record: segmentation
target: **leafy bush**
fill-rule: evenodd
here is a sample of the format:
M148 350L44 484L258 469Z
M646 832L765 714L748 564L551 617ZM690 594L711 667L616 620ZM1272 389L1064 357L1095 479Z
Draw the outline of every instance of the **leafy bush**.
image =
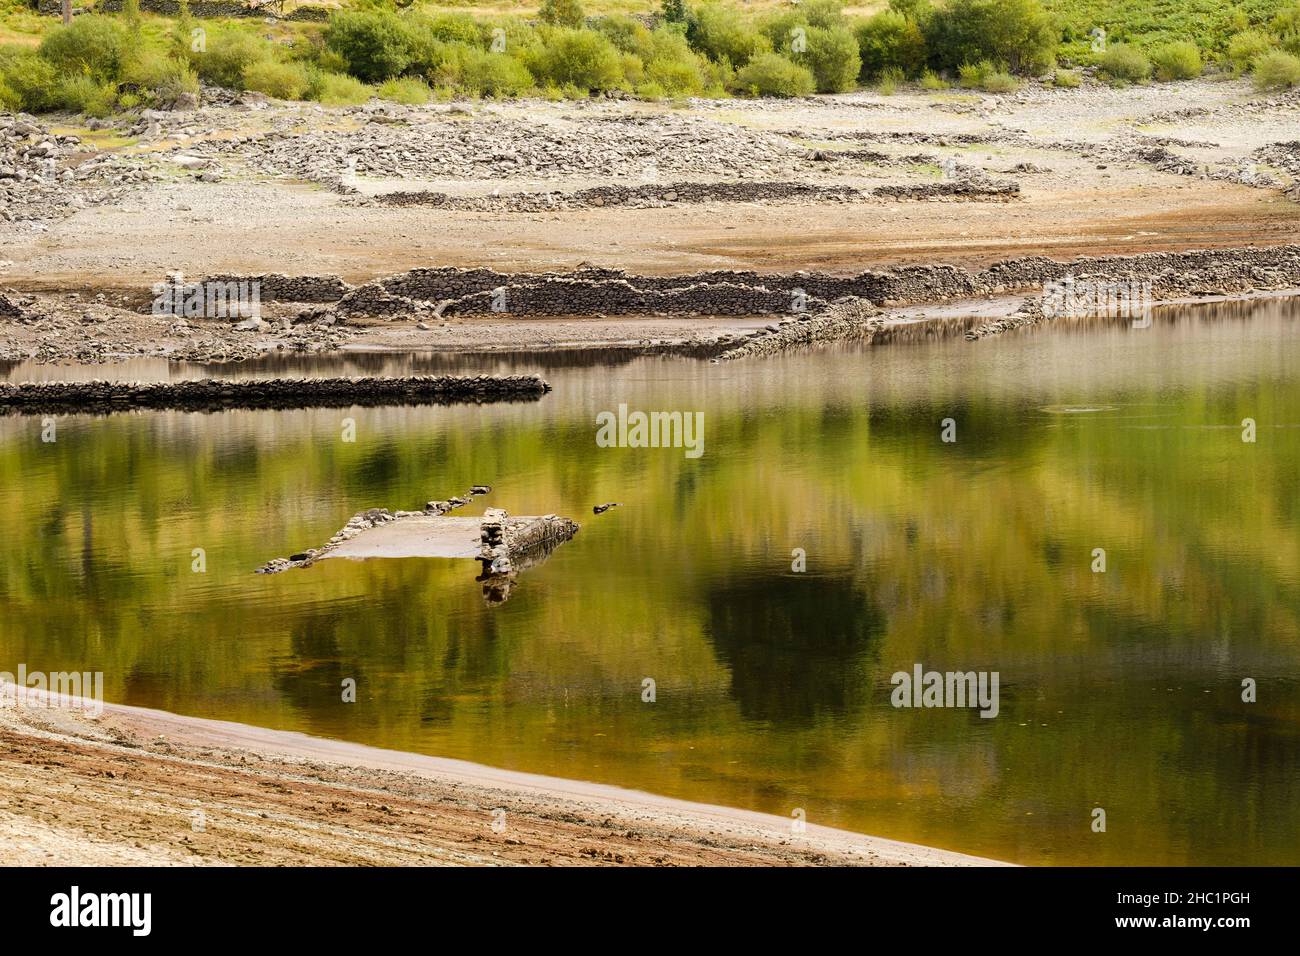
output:
M372 88L350 76L322 71L309 71L310 85L307 93L309 98L329 106L338 106L359 105L367 102L373 93Z
M1053 79L1053 85L1059 88L1064 88L1071 89L1080 87L1081 78L1078 72L1058 69L1055 73Z
M173 104L184 94L197 94L199 90L197 75L184 60L166 56L155 50L147 50L131 57L122 76L123 84L149 91L158 103L165 105ZM119 95L119 105L123 105L123 95Z
M1300 2L1296 2L1291 8L1282 11L1274 16L1269 25L1270 32L1276 36L1281 47L1288 52L1300 55Z
M962 87L983 90L989 92L1009 92L1015 90L1018 86L1016 79L992 61L985 60L975 64L963 64L959 69L959 82Z
M1226 53L1227 59L1235 72L1241 73L1250 69L1255 59L1275 46L1274 38L1259 30L1248 30L1236 34L1229 41Z
M542 45L541 35L530 23L519 17L512 16L487 19L482 25L484 40L494 52L502 52L517 57L525 58L530 51L534 51ZM499 36L503 42L503 48L491 47L492 42Z
M428 102L432 92L427 83L418 78L407 77L385 81L378 89L378 96L383 99L407 105L422 105Z
M825 28L810 26L806 32L806 49L794 55L793 60L800 65L807 67L813 74L818 92L831 93L848 91L854 89L861 67L858 45L852 33L845 27Z
M792 46L794 30L799 29L806 33L809 28L828 30L848 27L849 23L844 16L839 0L806 0L798 5L770 14L759 21L760 32L767 37L773 50L787 56L800 52Z
M734 79L734 85L739 91L754 96L787 97L808 95L814 91L816 84L812 71L773 52L765 52L753 57L748 64L737 72Z
M467 92L482 96L516 96L530 90L534 85L534 78L525 65L515 58L506 55L458 45L453 48L454 56L442 77Z
M310 82L307 72L301 64L278 62L268 59L251 64L244 69L243 84L245 89L262 93L268 96L284 100L293 100L302 99L308 90Z
M601 18L596 24L595 29L609 39L617 49L623 52L635 54L643 60L648 60L653 51L654 42L652 31L641 22L629 16L621 15L611 15Z
M411 62L411 36L406 23L394 13L384 10L345 12L333 13L325 32L325 40L328 47L343 57L351 75L365 81L378 82L401 74Z
M880 72L876 90L882 95L891 96L896 92L899 85L905 80L901 71L895 67L886 67Z
M78 112L92 117L101 118L110 116L116 103L116 87L114 83L97 80L89 74L82 74L63 78L59 83L54 94L57 108Z
M925 37L932 59L941 67L954 69L966 64L988 60L1007 64L1013 72L1031 73L1044 71L1054 64L1060 35L1038 0L949 0L947 5L934 11L926 22Z
M673 23L686 24L689 12L686 0L663 0L661 7L661 16L666 23Z
M207 43L207 52L200 54L191 53L190 59L200 78L212 84L231 89L242 89L244 71L247 67L270 58L270 49L266 43L246 33L234 31L223 31L209 36Z
M1175 41L1155 48L1150 53L1150 59L1157 79L1164 81L1191 79L1199 76L1204 68L1199 50L1195 44L1188 41Z
M691 50L684 36L670 29L660 29L652 34L652 43L649 55L645 62L645 72L650 84L658 87L664 95L677 96L695 95L703 91L709 80L709 65Z
M892 10L885 10L858 24L854 30L861 55L861 75L864 80L875 78L886 68L895 67L907 75L914 75L924 67L926 56L925 38L917 21Z
M1109 46L1099 60L1100 69L1113 80L1132 82L1145 81L1151 74L1151 62L1138 48L1122 43L1117 43Z
M935 10L930 0L889 0L888 9L893 12L900 14L922 25L928 22Z
M35 50L17 47L0 48L0 77L8 88L19 98L25 111L36 113L59 108L55 91L59 81L54 66L38 54Z
M949 84L942 78L929 69L925 69L922 73L919 80L919 84L923 90L943 90L948 88Z
M103 16L86 15L76 18L68 27L59 26L52 29L41 43L39 52L61 75L85 75L100 81L116 80L120 77L131 47L131 36L118 20ZM83 84L77 88L83 93L90 89Z
M408 13L402 18L409 32L424 34L433 39L445 42L458 42L476 46L482 43L485 35L478 21L472 15L460 13L441 13L433 16L421 13Z
M544 39L544 45L528 57L528 67L541 82L559 87L571 86L580 91L599 91L617 88L625 82L620 53L604 35L586 29L554 28Z
M741 67L757 55L771 50L771 44L768 38L751 24L745 21L736 9L709 2L697 9L687 31L687 38L694 49L715 60L725 60L735 67Z
M843 12L843 6L840 0L805 0L800 6L800 14L811 27L829 30L849 26Z
M0 75L0 110L5 110L13 112L17 112L23 110L23 101L22 97L18 92L8 85L2 73Z
M539 18L542 22L553 25L574 28L583 26L585 19L585 13L579 0L542 0L539 10Z
M1257 88L1264 90L1279 90L1300 86L1300 57L1281 50L1272 50L1261 54L1253 61L1254 82Z

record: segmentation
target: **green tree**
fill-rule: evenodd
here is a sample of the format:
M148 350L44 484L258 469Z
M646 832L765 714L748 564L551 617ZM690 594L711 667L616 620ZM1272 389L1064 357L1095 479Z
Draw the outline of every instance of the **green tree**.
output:
M366 82L379 82L401 74L408 66L411 58L408 31L403 21L394 13L386 11L343 11L333 15L325 32L327 47L343 57L352 75Z
M586 16L579 0L542 0L539 10L539 18L542 22L553 25L576 28L584 25Z
M938 67L950 69L986 60L1006 64L1013 72L1030 73L1043 71L1054 65L1059 37L1052 20L1037 0L951 0L947 5L936 10L926 25L926 41L932 59Z
M888 68L896 68L906 75L915 75L921 71L926 61L926 43L921 27L913 18L891 9L883 11L858 24L855 31L861 58L861 75L864 80L874 79Z

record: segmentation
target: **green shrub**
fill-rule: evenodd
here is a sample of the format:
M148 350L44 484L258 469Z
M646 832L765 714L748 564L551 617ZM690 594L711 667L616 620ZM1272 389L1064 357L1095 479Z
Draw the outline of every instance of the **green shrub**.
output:
M209 35L207 43L207 53L191 53L190 59L200 78L212 84L230 89L242 89L244 70L251 65L270 58L270 48L265 42L246 33L228 30Z
M1099 60L1099 67L1110 79L1131 82L1145 81L1151 74L1151 62L1138 48L1122 43L1110 44Z
M811 27L829 30L848 26L848 22L844 16L842 3L838 0L804 0L799 7L800 14Z
M697 9L687 31L687 38L693 48L714 60L725 60L737 69L749 62L755 55L772 50L770 40L742 17L738 10L715 3L708 3Z
M557 26L576 28L583 26L585 19L585 13L579 0L542 0L538 14L540 20L545 23Z
M1189 41L1175 41L1157 47L1150 52L1150 58L1157 79L1164 81L1190 79L1200 76L1204 67L1198 47Z
M925 23L925 39L932 58L942 68L955 69L965 64L988 60L1007 64L1013 72L1026 73L1043 72L1054 64L1060 34L1038 0L949 0L945 6L934 11Z
M304 98L310 84L309 78L306 70L301 64L280 62L267 59L250 64L245 70L243 76L243 85L245 89L262 93L268 96L284 100L296 100Z
M965 88L978 89L989 92L1009 92L1015 90L1018 86L1016 79L992 61L985 60L975 64L964 64L959 67L959 84Z
M543 46L530 56L527 65L540 82L559 87L571 86L576 90L590 92L617 88L625 81L620 53L605 36L590 30L565 28L553 28L547 35Z
M885 96L893 96L898 87L905 79L901 71L895 67L886 67L879 72L877 84L877 92Z
M387 80L378 88L378 96L382 99L407 105L422 105L428 102L431 96L432 92L427 83L420 79L411 77Z
M359 105L368 101L373 94L373 89L352 76L316 70L309 72L310 84L307 93L309 98L328 106L338 106Z
M481 45L485 39L483 28L477 19L471 15L462 13L441 13L433 16L417 12L408 13L402 18L408 31L427 35L433 39L445 42L458 42L476 46Z
M752 96L779 97L805 96L813 92L816 86L812 71L773 52L765 52L753 57L750 62L735 74L734 85L738 91Z
M12 112L20 112L23 108L23 101L22 97L18 92L8 85L3 75L0 73L0 110L6 110Z
M626 89L642 82L645 78L644 62L636 54L619 52L621 70L624 80L620 87Z
M1300 2L1297 2L1289 9L1280 12L1271 20L1269 30L1277 36L1281 47L1288 52L1300 55Z
M130 85L149 91L160 104L167 105L174 103L184 94L197 94L199 90L198 77L186 61L164 55L156 50L147 50L132 57L126 67L122 79L123 84ZM129 108L123 101L124 97L119 95L120 105Z
M1278 40L1282 48L1288 52L1300 54L1300 2L1296 2L1291 8L1281 11L1274 16L1269 25L1269 30Z
M701 94L710 81L710 65L691 50L684 36L670 29L654 30L649 56L645 62L645 72L650 84L658 86L666 96L685 96Z
M1281 50L1272 50L1259 55L1253 63L1254 83L1260 90L1278 90L1291 88L1300 85L1300 57Z
M806 67L813 73L817 91L825 93L845 92L854 89L861 67L858 45L852 33L845 27L824 28L809 26L806 32L806 49L793 55L793 61Z
M58 75L53 65L32 49L16 47L0 49L0 76L6 85L21 101L23 110L34 113L45 112L58 108L57 96Z
M629 16L621 15L611 15L600 18L595 25L595 29L610 40L616 48L623 52L635 54L644 61L649 59L653 51L654 41L652 31L641 22Z
M394 13L384 10L345 12L333 13L325 32L326 45L347 62L349 72L355 77L368 82L378 82L401 74L411 62L411 33L406 23Z
M686 0L662 0L660 12L663 20L668 23L686 24L689 16L689 11Z
M455 84L466 92L482 96L518 96L534 87L533 76L522 62L505 54L493 53L469 47L456 47L455 52Z
M1079 87L1081 80L1080 75L1077 71L1062 70L1058 69L1055 73L1053 79L1053 85L1059 88L1066 88L1071 89Z
M919 83L922 89L929 90L943 90L949 88L949 84L941 77L929 69L925 69L920 76Z
M1275 46L1274 38L1259 30L1248 30L1235 34L1228 42L1226 57L1235 72L1242 73L1250 69L1255 59Z
M493 52L501 52L513 56L523 58L540 47L542 43L540 34L531 24L519 17L495 17L482 22L484 42ZM499 35L504 44L504 49L490 47L497 35L493 33L498 30L502 31Z
M120 77L131 48L131 36L118 20L96 15L85 15L75 19L69 27L59 26L52 28L40 45L39 52L62 76L85 75L100 81L113 81Z
M116 85L111 82L100 81L87 74L83 74L61 78L55 91L56 108L82 113L90 117L103 118L111 114L116 104Z
M889 0L888 9L911 19L919 24L925 25L935 12L931 0Z
M875 78L886 68L895 67L907 75L914 75L925 66L926 50L924 35L916 21L891 10L885 10L858 24L854 30L861 56L861 75L864 80Z

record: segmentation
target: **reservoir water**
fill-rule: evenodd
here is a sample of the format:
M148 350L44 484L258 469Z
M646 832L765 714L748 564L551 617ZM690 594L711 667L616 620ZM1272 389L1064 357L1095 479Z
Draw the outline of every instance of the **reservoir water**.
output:
M1051 327L974 342L916 332L889 343L737 363L585 352L540 355L369 354L275 359L215 371L223 375L540 371L555 389L538 402L475 406L57 416L49 443L41 416L0 416L0 669L103 671L106 699L726 804L1023 863L1294 864L1300 804L1300 303L1269 301L1159 310L1150 329L1115 323ZM505 604L487 602L473 562L426 559L331 561L277 575L253 574L264 561L323 543L356 512L369 507L416 508L484 483L494 490L460 512L570 515L583 525L577 536L519 577ZM632 410L703 412L703 454L672 448L598 447L596 417L625 403ZM891 675L925 670L999 673L998 716L967 708L894 708ZM215 370L140 360L107 367L0 366L6 379L199 376ZM357 681L356 703L341 701L347 678ZM1105 809L1106 832L1092 830L1095 808Z

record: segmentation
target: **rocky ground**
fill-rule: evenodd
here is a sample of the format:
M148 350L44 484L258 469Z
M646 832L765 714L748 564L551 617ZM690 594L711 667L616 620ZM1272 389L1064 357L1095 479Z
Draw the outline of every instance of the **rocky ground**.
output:
M27 180L0 179L0 285L25 290L140 290L177 270L191 276L225 273L337 274L355 282L428 265L490 266L507 271L571 270L585 263L652 274L720 269L849 270L939 261L973 265L1028 252L1075 255L1295 242L1300 236L1300 203L1295 202L1300 95L1259 96L1242 80L1208 78L1184 83L1064 90L1035 86L1004 96L958 91L848 94L793 101L693 101L684 106L615 100L477 103L409 107L377 103L339 110L208 92L196 110L146 113L105 124L6 117L0 168L21 167Z

